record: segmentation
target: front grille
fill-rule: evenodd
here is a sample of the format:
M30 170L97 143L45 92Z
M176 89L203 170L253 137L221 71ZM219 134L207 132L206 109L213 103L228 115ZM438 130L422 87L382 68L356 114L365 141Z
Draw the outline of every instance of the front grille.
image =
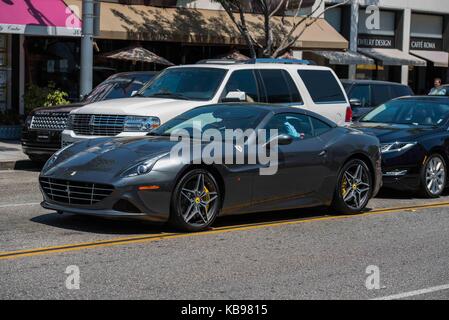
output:
M50 112L48 113L37 113L33 115L32 120L30 125L30 129L39 129L56 130L61 131L65 129L68 117L68 113L60 113L62 112L54 113Z
M65 180L49 178L40 178L40 183L42 188L45 193L51 200L62 203L72 205L90 205L98 203L110 195L113 191L114 187L110 185Z
M119 115L97 115L79 114L75 114L72 119L70 124L72 129L76 134L83 135L113 136L115 136L119 134L123 131L124 127L125 116Z

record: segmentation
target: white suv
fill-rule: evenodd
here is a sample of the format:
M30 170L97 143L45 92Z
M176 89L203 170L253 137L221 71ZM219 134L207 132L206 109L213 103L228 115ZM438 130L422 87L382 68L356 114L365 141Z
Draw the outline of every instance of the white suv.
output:
M341 125L351 122L352 112L346 94L341 83L330 68L311 65L307 60L255 59L244 63L208 60L192 65L170 67L141 89L134 97L93 103L71 112L67 128L62 135L63 146L83 139L110 136L133 136L144 135L149 131L170 119L188 110L203 105L240 100L295 106L313 111L326 117Z

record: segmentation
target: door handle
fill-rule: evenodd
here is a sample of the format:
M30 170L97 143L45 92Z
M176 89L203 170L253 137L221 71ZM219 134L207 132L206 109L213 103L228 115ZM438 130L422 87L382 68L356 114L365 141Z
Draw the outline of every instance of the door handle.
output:
M324 150L319 153L319 157L325 157L327 155L327 151L325 150Z

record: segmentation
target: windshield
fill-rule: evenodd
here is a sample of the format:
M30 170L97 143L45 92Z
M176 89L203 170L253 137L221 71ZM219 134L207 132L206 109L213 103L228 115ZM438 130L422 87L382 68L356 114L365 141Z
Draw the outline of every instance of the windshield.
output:
M268 111L249 106L243 106L239 105L231 106L218 105L216 106L208 106L196 108L186 112L170 120L158 128L150 132L149 135L164 136L169 136L172 134L180 134L181 130L186 133L191 137L195 134L201 134L210 129L218 130L224 138L226 129L236 130L238 129L244 131L248 129L255 129L268 112Z
M225 69L211 68L177 68L167 69L139 92L139 96L148 97L157 97L177 99L196 100L200 100L204 101L211 100L217 91L224 78L227 71Z
M84 102L89 103L106 100L113 99L130 97L133 92L138 91L149 81L155 76L151 74L130 74L128 75L116 75L109 78L100 84L85 98Z
M449 104L436 101L429 101L409 99L405 100L393 100L382 105L372 111L362 118L361 122L389 123L394 124L421 125L424 126L436 126L444 124L449 115Z

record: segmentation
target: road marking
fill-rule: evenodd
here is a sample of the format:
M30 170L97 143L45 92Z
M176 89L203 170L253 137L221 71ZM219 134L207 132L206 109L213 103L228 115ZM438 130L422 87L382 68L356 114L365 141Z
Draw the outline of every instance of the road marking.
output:
M27 203L11 204L0 204L0 208L14 207L25 206L39 205L41 203L39 202L35 202L31 203Z
M427 294L431 293L445 290L449 290L449 284L447 285L443 285L424 289L397 294L379 298L371 299L374 300L395 300L407 298L420 295Z
M253 230L271 227L276 227L323 221L337 220L399 212L416 212L416 210L429 209L434 208L449 207L449 202L440 202L407 207L400 207L379 209L356 215L348 215L326 216L308 219L304 218L285 220L281 221L263 222L229 226L213 228L207 231L192 233L164 233L118 238L88 242L70 244L46 247L13 251L0 252L0 260L12 259L35 256L54 253L60 253L87 249L113 246L131 244L152 242L167 239L183 238L216 234L239 231Z

